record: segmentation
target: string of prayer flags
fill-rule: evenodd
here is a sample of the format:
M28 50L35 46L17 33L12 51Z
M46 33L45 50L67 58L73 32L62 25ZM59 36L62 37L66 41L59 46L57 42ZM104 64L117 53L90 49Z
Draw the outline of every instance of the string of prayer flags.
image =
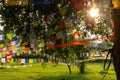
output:
M4 0L4 5L7 6L28 6L29 0Z

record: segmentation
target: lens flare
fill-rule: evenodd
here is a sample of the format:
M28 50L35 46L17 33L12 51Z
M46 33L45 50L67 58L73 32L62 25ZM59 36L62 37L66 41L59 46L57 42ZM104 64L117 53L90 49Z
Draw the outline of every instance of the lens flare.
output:
M99 16L99 9L95 8L92 8L89 13L91 15L89 16L95 17Z

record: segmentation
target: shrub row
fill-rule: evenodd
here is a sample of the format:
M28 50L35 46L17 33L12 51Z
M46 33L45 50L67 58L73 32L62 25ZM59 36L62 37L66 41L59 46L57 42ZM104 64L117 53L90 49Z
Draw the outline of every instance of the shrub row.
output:
M13 57L14 58L42 58L44 57L39 54L21 54Z

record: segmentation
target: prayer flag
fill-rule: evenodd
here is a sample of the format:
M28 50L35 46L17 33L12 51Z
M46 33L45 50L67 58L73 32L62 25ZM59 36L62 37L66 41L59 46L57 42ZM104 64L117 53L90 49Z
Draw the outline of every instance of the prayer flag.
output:
M33 62L36 63L37 63L37 59L33 59Z
M14 59L12 57L10 62L13 63L14 61Z
M5 36L6 35L2 34L0 36L0 40L4 40Z
M41 62L41 59L39 58L38 57L37 62Z
M33 59L29 59L29 62L30 64L33 63Z
M18 62L21 62L21 58L18 58Z
M7 62L6 61L6 58L2 58L1 61L3 63Z
M25 63L25 59L21 59L21 63Z

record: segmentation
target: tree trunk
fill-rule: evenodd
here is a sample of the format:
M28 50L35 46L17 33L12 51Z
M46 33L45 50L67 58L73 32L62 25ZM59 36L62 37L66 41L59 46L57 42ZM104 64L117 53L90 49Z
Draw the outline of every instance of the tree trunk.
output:
M85 72L85 64L83 60L80 64L80 72L83 73Z
M67 66L69 70L69 74L73 73L71 71L71 64L69 63L67 63Z
M113 19L115 31L115 47L113 52L113 56L112 54L113 58L114 67L116 74L117 80L120 80L120 9L113 9L112 12Z

